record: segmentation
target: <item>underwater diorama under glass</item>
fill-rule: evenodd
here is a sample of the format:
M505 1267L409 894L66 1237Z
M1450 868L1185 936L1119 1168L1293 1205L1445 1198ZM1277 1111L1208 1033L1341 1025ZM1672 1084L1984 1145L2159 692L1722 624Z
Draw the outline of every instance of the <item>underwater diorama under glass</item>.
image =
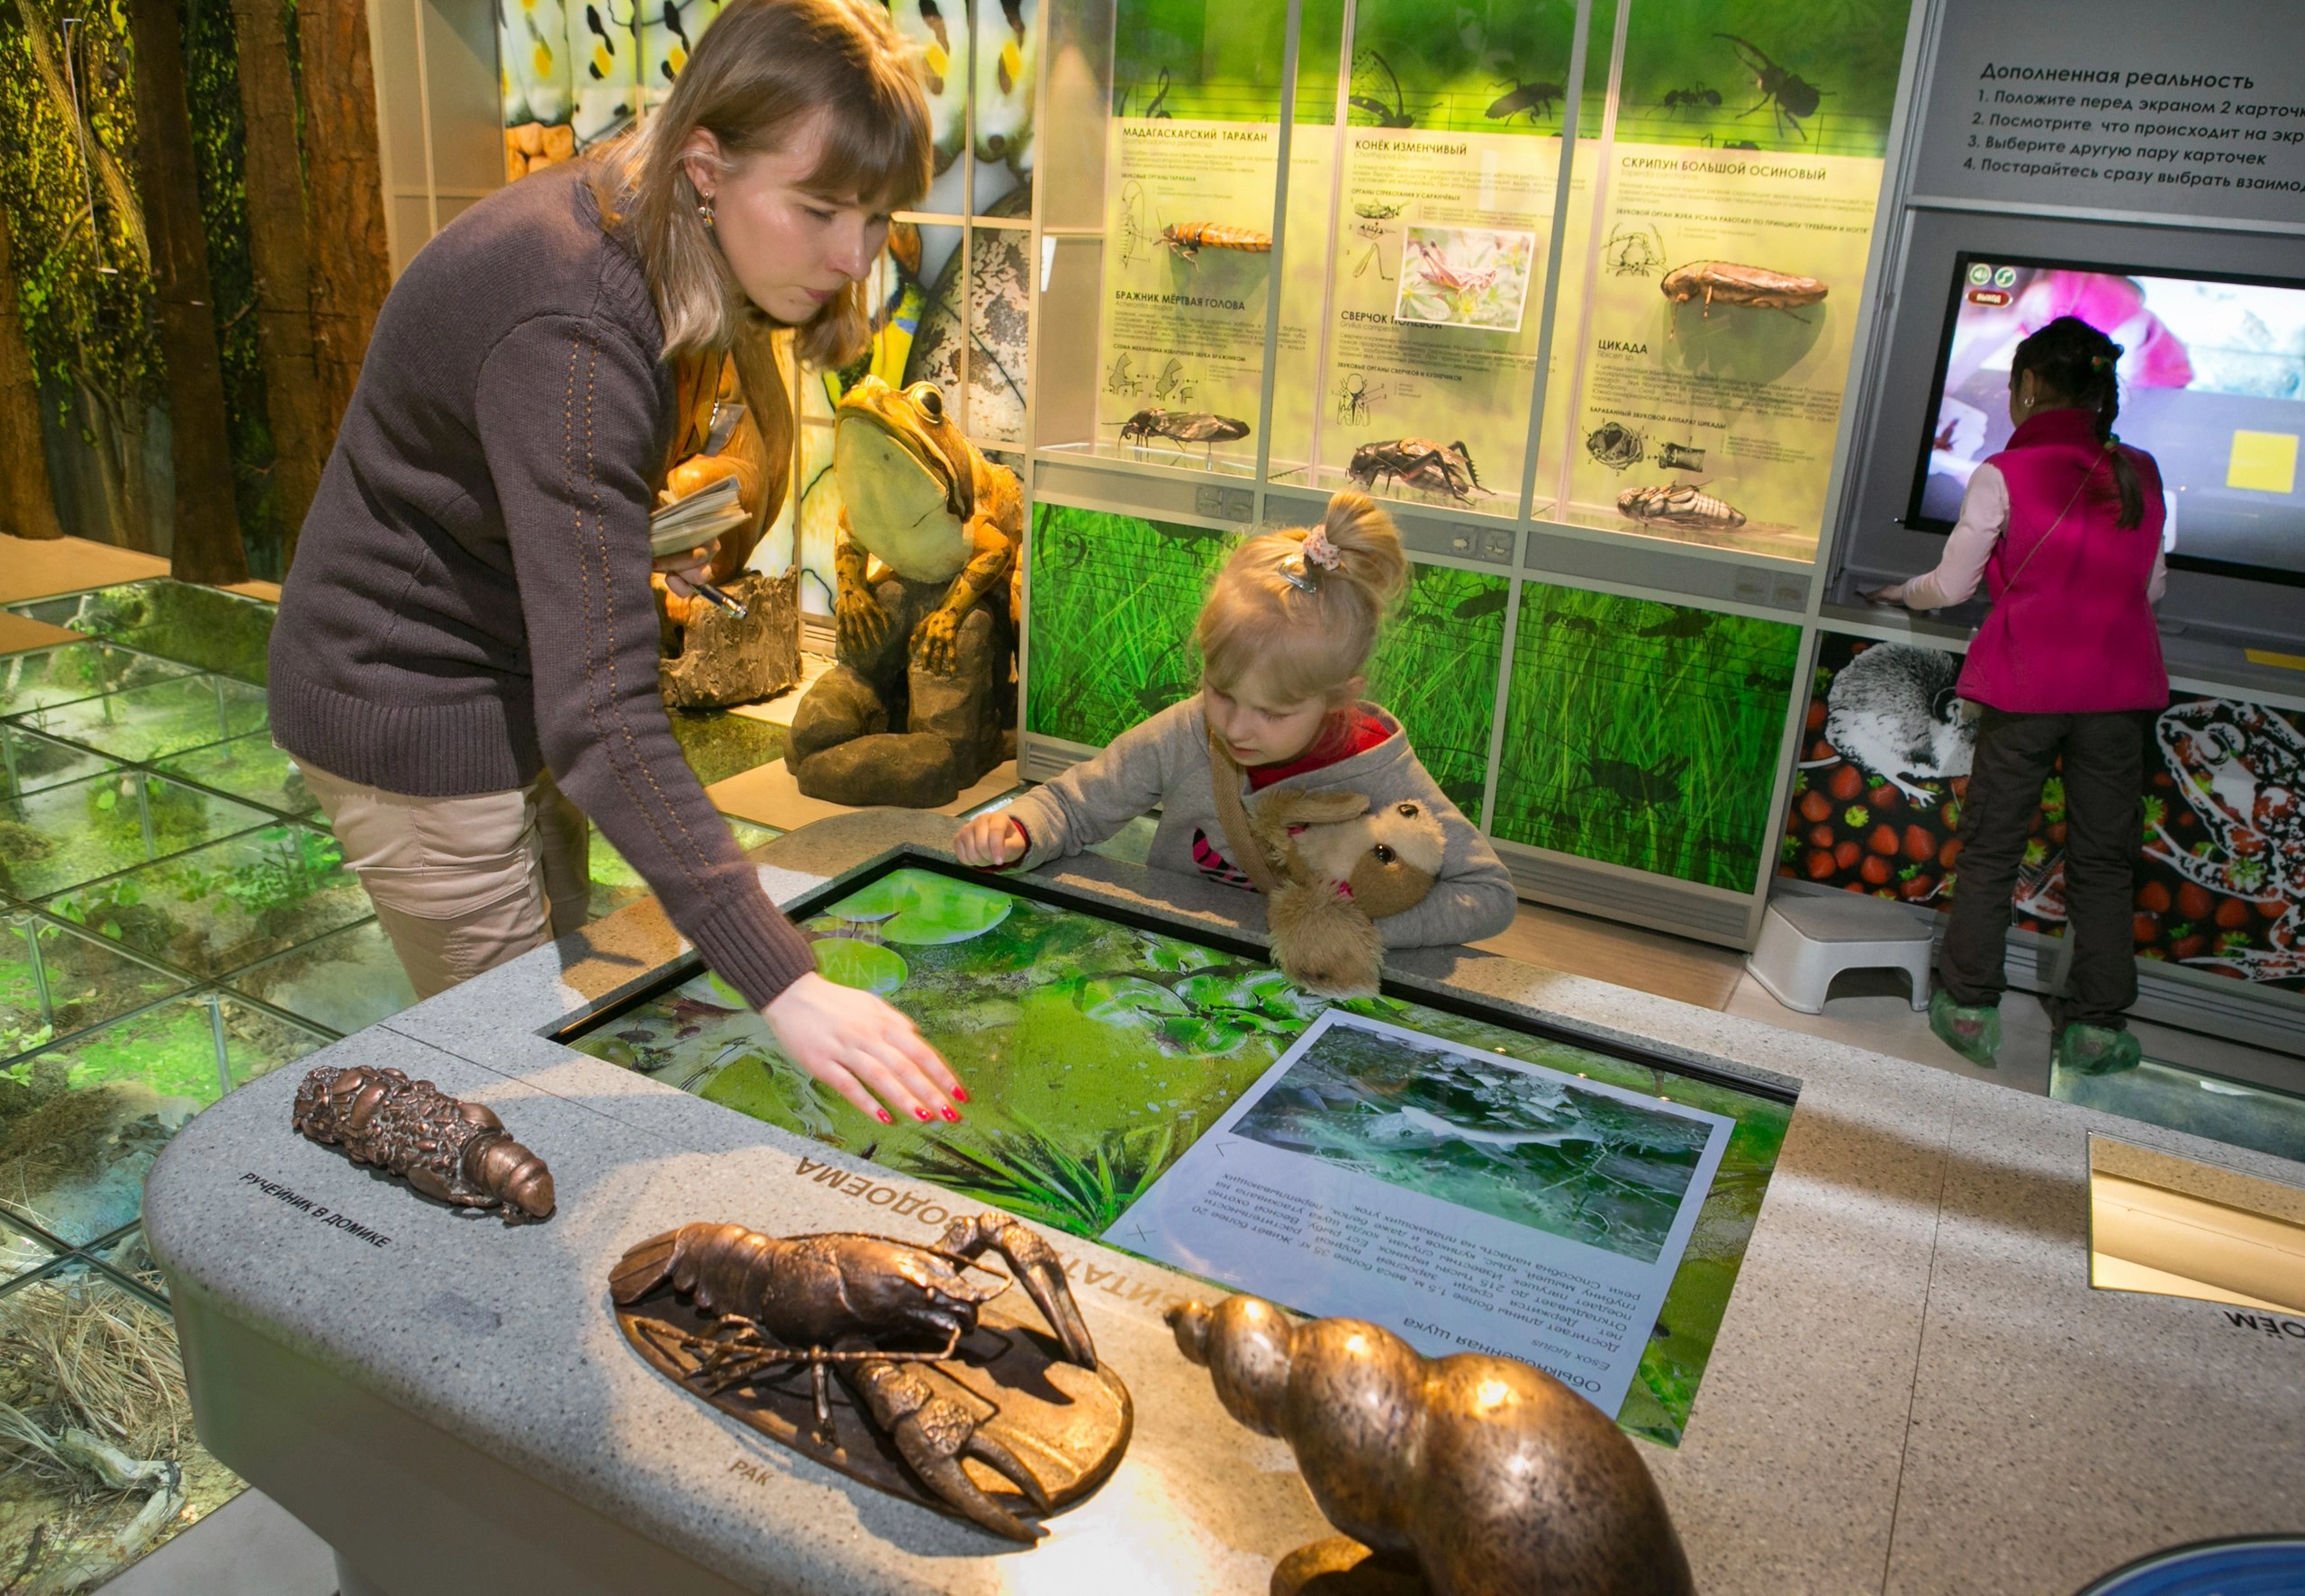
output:
M257 964L228 979L231 988L346 1035L360 1031L412 1005L418 997L384 929L373 919L334 932Z
M0 921L0 1060L10 1059L108 1021L188 987L187 978L135 958L110 941L84 933L33 914L18 913Z
M267 728L154 761L157 769L185 780L291 816L311 815L320 807L289 755L274 743Z
M267 652L277 608L269 602L204 586L158 578L8 606L13 612L196 668L216 672L260 685L267 681Z
M0 666L0 715L7 715L117 691L194 673L193 666L92 639L10 655Z
M2148 1059L2133 1069L2095 1076L2053 1066L2050 1095L2056 1099L2305 1163L2305 1098Z
M22 901L32 900L274 822L274 816L263 810L153 774L127 770L45 788L0 801L0 890Z
M1332 1004L1291 985L1250 944L1127 915L1035 881L1002 882L902 855L794 905L827 979L881 995L907 1013L971 1089L963 1122L885 1125L866 1118L790 1062L742 997L691 956L605 1011L580 1015L556 1033L569 1046L951 1191L1083 1237L1102 1237ZM1792 1114L1791 1104L1768 1091L1592 1044L1506 1014L1388 992L1334 1006L1370 1019L1733 1119L1734 1128L1618 1422L1669 1445L1681 1436ZM1561 1165L1564 1201L1589 1205L1611 1201L1613 1147L1596 1147ZM1454 1132L1440 1121L1445 1156L1487 1159L1479 1127Z
M29 711L16 717L16 724L128 762L149 761L267 728L267 696L263 689L223 676L202 672Z
M118 762L87 748L38 735L14 724L0 722L0 793L13 797L120 769Z

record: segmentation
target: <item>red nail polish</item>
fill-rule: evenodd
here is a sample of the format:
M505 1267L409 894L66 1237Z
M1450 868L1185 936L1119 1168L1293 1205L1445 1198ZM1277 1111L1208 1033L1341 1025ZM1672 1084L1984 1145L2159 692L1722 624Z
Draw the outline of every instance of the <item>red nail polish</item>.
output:
M892 1118L890 1113L885 1109L876 1110L878 1119L884 1124L893 1123Z
M951 1123L959 1123L962 1118L961 1114L955 1110L948 1106L942 1110L942 1114L945 1120Z
M952 1095L955 1102L965 1103L970 1101L970 1096L964 1087L956 1087Z
M930 1121L931 1117L929 1111L925 1108L916 1106L913 1111L917 1119L925 1123Z

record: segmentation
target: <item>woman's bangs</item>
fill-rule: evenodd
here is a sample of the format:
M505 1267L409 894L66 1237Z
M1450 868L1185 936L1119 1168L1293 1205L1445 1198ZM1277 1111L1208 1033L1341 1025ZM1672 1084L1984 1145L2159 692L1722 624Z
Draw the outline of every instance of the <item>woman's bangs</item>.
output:
M894 211L914 205L926 194L931 176L925 133L925 101L893 84L875 80L867 95L852 99L845 96L826 102L827 122L822 157L805 185L809 191L839 203L853 199L878 211Z

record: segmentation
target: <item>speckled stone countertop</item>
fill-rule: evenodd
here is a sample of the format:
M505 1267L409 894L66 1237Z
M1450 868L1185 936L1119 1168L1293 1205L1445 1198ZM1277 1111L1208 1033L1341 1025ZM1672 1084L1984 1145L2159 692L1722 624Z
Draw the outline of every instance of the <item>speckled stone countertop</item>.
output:
M630 1243L695 1218L737 1218L764 1231L902 1228L884 1187L936 1203L942 1194L552 1043L538 1032L667 960L681 946L649 903L416 1007L305 1062L390 1064L491 1105L555 1169L560 1209L549 1224L516 1228L429 1205L290 1131L297 1066L236 1091L183 1131L152 1173L145 1208L151 1247L179 1294L511 1471L750 1590L844 1591L1263 1591L1274 1558L1325 1530L1282 1447L1234 1425L1170 1342L1158 1310L1192 1285L1143 1263L1059 1235L1099 1350L1134 1391L1138 1428L1121 1471L1030 1552L854 1484L778 1447L671 1387L625 1345L606 1306L606 1270ZM2062 1596L2123 1561L2174 1542L2305 1526L2305 1339L2262 1331L2204 1303L2092 1290L2088 1283L2088 1139L2103 1135L2295 1186L2304 1167L1629 990L1460 949L1398 956L1395 975L1748 1075L1798 1082L1801 1098L1682 1447L1644 1447L1706 1596L1864 1591ZM949 821L884 810L817 824L757 854L781 899L901 843L943 844ZM1051 867L1044 877L1107 901L1225 928L1261 929L1258 899L1090 856ZM322 1222L264 1186L280 1187L390 1239L384 1246ZM801 1175L800 1159L854 1171L837 1186Z

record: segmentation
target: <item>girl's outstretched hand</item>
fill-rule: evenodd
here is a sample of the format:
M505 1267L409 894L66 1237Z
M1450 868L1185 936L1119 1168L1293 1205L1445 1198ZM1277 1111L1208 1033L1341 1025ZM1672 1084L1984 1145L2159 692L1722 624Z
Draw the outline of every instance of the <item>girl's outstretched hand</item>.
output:
M868 1115L893 1123L892 1112L922 1122L961 1119L953 1103L965 1103L968 1096L952 1071L904 1014L872 994L839 986L811 971L800 977L762 1011L788 1057Z
M1027 839L1024 830L1004 814L998 812L979 816L962 826L955 835L953 846L955 857L963 863L980 868L999 868L1021 859L1027 850Z

